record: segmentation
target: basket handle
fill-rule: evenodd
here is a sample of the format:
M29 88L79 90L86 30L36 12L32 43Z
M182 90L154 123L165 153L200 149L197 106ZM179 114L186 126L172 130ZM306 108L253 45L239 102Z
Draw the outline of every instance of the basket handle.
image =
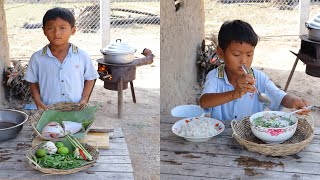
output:
M232 136L233 137L235 135L237 135L235 131L234 127L237 122L238 121L234 119L234 120L231 121L231 126L233 131Z
M309 114L305 116L307 117L305 118L314 130L314 119L312 115ZM308 117L312 118L310 119L306 118Z

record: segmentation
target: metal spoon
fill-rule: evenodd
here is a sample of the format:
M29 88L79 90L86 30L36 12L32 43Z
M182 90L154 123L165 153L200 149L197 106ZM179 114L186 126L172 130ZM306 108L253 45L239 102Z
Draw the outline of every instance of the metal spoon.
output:
M257 89L259 88L256 88L258 95L258 100L262 103L267 106L270 106L271 105L271 101L270 100L266 94L262 93ZM249 72L246 67L244 63L242 66L242 68L246 74L249 74ZM254 86L256 87L255 84Z
M304 109L299 109L288 113L286 113L282 115L277 118L276 119L276 120L286 116L289 116L298 112L300 112ZM309 106L306 106L305 109L311 109L315 107L316 106L311 106L313 105Z

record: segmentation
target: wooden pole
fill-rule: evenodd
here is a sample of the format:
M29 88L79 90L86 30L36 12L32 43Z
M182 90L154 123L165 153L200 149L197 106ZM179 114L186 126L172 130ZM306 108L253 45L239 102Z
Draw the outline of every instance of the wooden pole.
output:
M102 42L101 47L102 48L106 47L110 42L110 0L100 0L100 22L101 38Z
M307 34L307 28L305 26L305 22L308 21L309 17L310 9L310 0L300 0L299 3L299 17L300 15L299 22L299 35L303 35Z
M118 83L117 87L118 93L118 118L122 118L123 110L123 80L121 76L119 83L118 81Z
M5 67L9 67L10 65L9 46L7 30L6 22L6 18L4 6L4 0L0 0L0 48L0 75L1 83L3 79L3 75L4 69ZM3 103L5 100L5 91L4 86L0 86L0 107L2 107L4 103Z

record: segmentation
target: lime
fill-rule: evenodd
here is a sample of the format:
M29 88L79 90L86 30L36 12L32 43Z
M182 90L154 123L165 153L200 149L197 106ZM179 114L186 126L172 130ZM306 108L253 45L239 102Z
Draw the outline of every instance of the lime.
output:
M64 147L64 144L61 142L56 142L55 144L58 149L61 147Z
M41 148L37 149L35 154L36 156L36 157L40 158L46 156L47 155L47 151L44 149Z
M66 155L69 154L69 149L66 147L61 147L58 149L58 153L62 155Z

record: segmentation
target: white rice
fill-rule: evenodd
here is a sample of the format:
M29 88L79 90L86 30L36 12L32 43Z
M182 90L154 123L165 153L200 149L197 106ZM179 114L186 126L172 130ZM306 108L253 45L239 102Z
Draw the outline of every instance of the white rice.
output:
M208 119L201 120L197 118L192 118L189 122L182 125L180 130L179 133L180 136L189 137L210 137L216 135L218 132L216 128L214 123Z

